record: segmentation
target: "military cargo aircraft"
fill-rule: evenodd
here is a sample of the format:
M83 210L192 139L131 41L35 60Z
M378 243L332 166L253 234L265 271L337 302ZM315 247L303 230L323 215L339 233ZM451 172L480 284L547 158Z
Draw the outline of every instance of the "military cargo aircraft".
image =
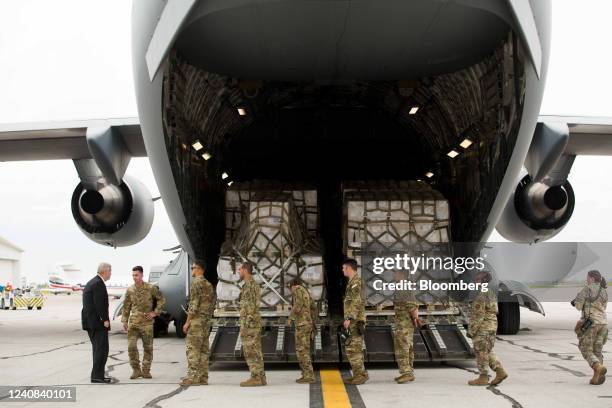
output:
M155 210L150 192L126 172L131 157L148 157L167 212L183 252L159 281L175 324L180 327L189 284L188 258L204 259L207 279L217 285L221 269L231 275L234 259L252 259L254 253L222 248L225 242L235 243L233 215L227 213L229 193L259 183L266 192L314 191L319 262L314 271L323 270L322 319L315 341L316 361L342 359L335 326L342 316L342 258L347 255L346 202L354 186L367 186L372 201L380 200L376 191L400 197L414 187L401 182L417 180L448 206L448 239L454 242L486 242L495 227L509 241L536 243L557 235L571 218L576 199L568 176L576 155L612 155L612 119L539 116L548 67L550 46L551 0L279 1L229 0L134 0L132 22L133 68L139 118L5 125L0 130L0 160L73 159L80 180L70 200L75 221L86 236L99 244L119 247L134 244L148 235ZM442 360L469 355L469 343L460 330L451 330L446 326L425 328L416 343L418 359ZM515 333L519 327L519 305L541 309L525 288L508 278L499 317L501 333ZM264 345L267 360L287 361L295 358L279 311L269 304ZM221 314L212 334L213 359L241 358L234 314ZM373 324L366 350L370 360L394 359L389 349L390 324ZM263 284L285 304L281 286L264 279ZM223 254L230 254L226 264L219 266ZM277 203L278 197L257 202Z

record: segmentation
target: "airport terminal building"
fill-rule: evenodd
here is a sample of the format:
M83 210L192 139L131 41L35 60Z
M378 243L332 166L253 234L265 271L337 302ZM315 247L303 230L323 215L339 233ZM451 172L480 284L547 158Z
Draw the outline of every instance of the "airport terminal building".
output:
M0 284L5 284L9 281L15 287L20 285L21 279L20 270L22 253L25 251L1 236L0 237Z

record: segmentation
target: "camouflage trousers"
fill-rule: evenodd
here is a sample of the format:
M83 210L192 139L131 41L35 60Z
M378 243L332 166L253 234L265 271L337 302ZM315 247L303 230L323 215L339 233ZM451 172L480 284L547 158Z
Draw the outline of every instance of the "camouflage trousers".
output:
M472 338L474 349L476 356L476 360L479 372L482 375L488 375L488 367L495 371L500 366L500 362L494 354L493 351L496 333L495 331L485 331L475 334L473 338Z
M264 365L261 341L261 327L256 327L254 328L241 328L240 333L242 344L243 353L252 378L259 378L264 376Z
M363 342L364 340L363 335L359 334L356 329L351 328L351 336L347 340L345 344L345 351L353 373L353 376L357 376L366 374L364 363L363 348Z
M300 368L302 372L302 376L305 378L314 378L314 374L311 359L311 338L313 331L313 327L310 325L306 325L302 326L296 326L295 335L295 345L296 353Z
M151 366L153 354L153 324L144 324L140 325L134 324L129 324L127 333L128 343L128 354L130 362L130 366L135 370L139 370L141 369L137 344L138 339L142 339L144 353L142 363L142 371L149 372Z
M209 344L210 322L199 318L194 318L190 324L186 338L186 353L188 369L188 377L194 379L208 379L209 359Z
M583 357L589 364L591 367L595 362L603 363L603 357L602 350L604 345L607 341L608 335L608 329L607 324L593 324L590 328L580 335L578 336L579 342L578 347Z
M397 322L394 331L394 347L396 360L399 369L400 375L407 375L405 374L413 375L414 350L413 346L414 328L411 322Z

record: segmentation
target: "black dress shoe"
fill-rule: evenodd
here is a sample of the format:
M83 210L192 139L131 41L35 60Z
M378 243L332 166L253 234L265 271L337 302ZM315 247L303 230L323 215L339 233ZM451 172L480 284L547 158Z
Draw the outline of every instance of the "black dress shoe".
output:
M105 377L106 378L98 379L91 379L91 383L111 383L111 378Z

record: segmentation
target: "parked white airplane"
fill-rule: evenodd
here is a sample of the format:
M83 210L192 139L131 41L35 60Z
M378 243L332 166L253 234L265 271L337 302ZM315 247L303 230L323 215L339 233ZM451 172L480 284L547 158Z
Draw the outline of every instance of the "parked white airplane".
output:
M45 291L56 295L59 294L71 294L82 290L82 286L78 282L74 281L74 272L79 272L80 270L74 264L58 264L53 267L53 272L49 272L47 281L48 287Z

